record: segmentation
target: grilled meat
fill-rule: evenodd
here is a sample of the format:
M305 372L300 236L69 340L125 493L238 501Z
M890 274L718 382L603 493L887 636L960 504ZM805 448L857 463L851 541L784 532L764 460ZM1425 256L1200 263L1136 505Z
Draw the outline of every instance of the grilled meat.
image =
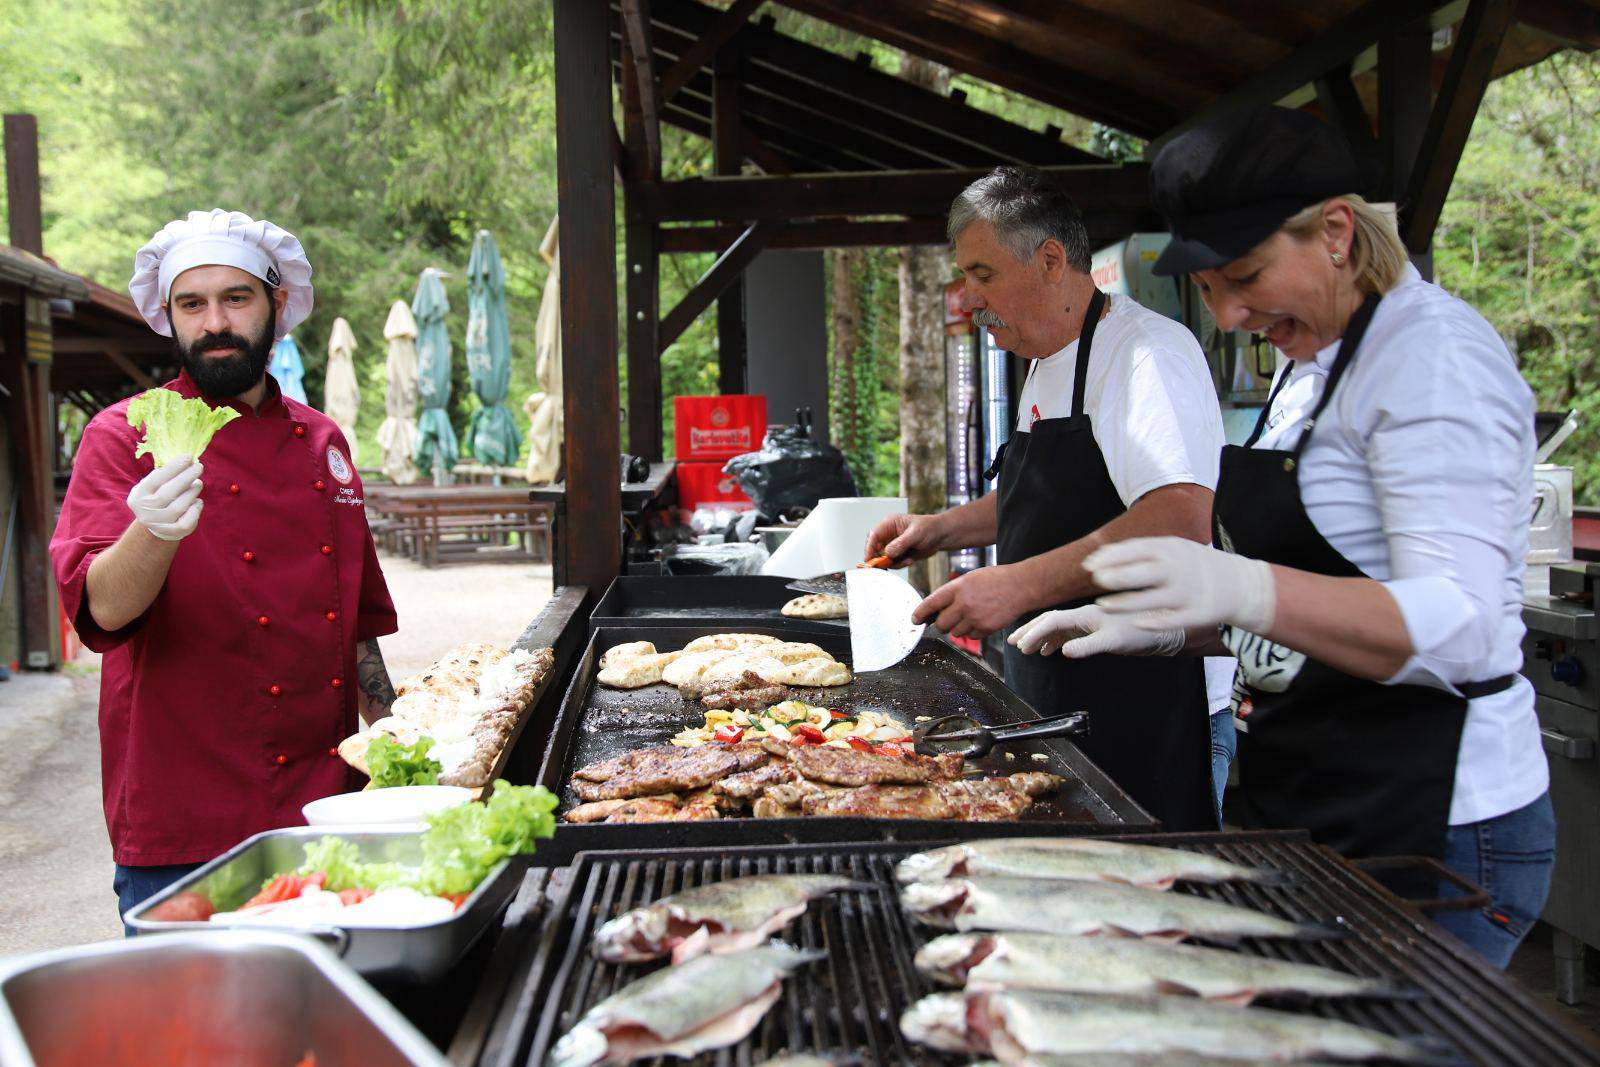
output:
M675 805L680 801L676 794L665 794L658 797L606 800L578 805L565 813L563 817L566 822L580 824L607 821L611 815L635 805L648 801L668 801Z
M604 818L606 823L646 823L678 820L681 809L677 799L657 796L640 798L624 801L621 806Z
M757 769L734 774L720 780L711 787L714 792L736 800L749 801L761 796L768 787L782 783L794 781L798 774L787 762L769 762Z
M803 798L801 811L808 816L855 817L946 820L955 817L955 808L936 791L925 786L866 785L857 788L843 789L825 794L816 794Z
M722 747L679 748L669 746L645 751L625 769L601 781L575 777L570 786L580 800L588 802L603 800L650 796L667 792L680 792L700 789L737 770L740 764L740 759Z
M736 688L709 690L702 693L699 700L708 709L753 710L765 709L792 697L792 691L785 686L765 684L754 672L746 672L746 678L755 680L750 688Z
M843 786L862 786L870 784L920 784L936 776L943 767L934 760L924 757L882 755L855 749L820 746L794 746L788 757L802 776L813 780Z
M953 818L964 821L989 822L1014 820L1030 808L1033 802L1029 795L1011 785L1008 780L999 778L956 781L935 781L928 786L953 808Z
M630 769L641 760L653 754L677 751L673 746L658 746L650 748L633 750L613 758L589 764L579 768L573 772L575 777L601 782L605 781Z
M748 741L725 746L725 750L734 755L739 761L738 772L745 772L764 766L771 761L772 755L757 741Z

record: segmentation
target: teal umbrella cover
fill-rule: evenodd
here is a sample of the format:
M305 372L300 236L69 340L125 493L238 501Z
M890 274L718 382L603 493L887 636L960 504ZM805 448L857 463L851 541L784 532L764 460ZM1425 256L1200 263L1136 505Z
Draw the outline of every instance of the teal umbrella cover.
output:
M481 229L476 235L469 262L469 316L466 337L466 355L471 385L482 406L472 416L466 432L466 447L479 462L492 466L508 466L517 461L522 439L506 401L509 393L511 349L505 291L505 272L492 233Z
M423 270L411 308L417 324L418 393L422 408L414 457L417 466L421 471L449 473L459 456L458 444L446 412L451 390L451 345L445 323L450 306L437 270L431 267Z

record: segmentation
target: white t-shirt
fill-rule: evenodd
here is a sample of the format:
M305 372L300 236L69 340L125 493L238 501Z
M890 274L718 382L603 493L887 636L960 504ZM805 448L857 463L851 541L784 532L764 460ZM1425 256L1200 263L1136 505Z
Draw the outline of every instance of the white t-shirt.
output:
M1126 508L1150 491L1172 484L1196 484L1215 490L1225 437L1217 395L1203 354L1194 336L1181 323L1145 308L1126 295L1109 295L1109 310L1096 326L1085 383L1084 410L1112 482ZM1078 344L1075 339L1060 351L1032 362L1019 402L1018 433L1027 433L1035 420L1071 417ZM1205 663L1209 709L1215 713L1229 709L1236 660L1211 656Z
M1409 265L1400 285L1381 301L1354 360L1319 419L1299 465L1300 492L1310 521L1335 550L1389 590L1398 603L1416 652L1389 684L1410 683L1454 691L1458 685L1518 672L1522 665L1522 581L1532 503L1533 397L1502 340L1473 308L1425 280ZM1458 756L1450 823L1461 826L1519 809L1545 793L1549 779L1529 681L1520 675L1506 691L1470 701ZM1300 438L1302 422L1320 399L1339 348L1337 341L1308 362L1293 364L1257 448L1293 448Z

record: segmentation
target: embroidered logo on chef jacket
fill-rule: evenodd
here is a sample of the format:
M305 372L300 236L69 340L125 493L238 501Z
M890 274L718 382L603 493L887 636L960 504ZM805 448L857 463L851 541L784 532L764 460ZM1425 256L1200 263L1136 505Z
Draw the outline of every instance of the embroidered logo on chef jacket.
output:
M353 472L344 456L336 447L330 446L327 452L327 462L330 473L341 483L349 484L353 477Z

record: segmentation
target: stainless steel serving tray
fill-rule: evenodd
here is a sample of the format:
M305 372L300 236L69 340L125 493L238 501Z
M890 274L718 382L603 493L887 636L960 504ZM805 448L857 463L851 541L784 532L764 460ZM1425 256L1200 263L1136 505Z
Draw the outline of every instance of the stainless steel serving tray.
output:
M290 933L219 928L213 933L194 933L94 944L50 951L0 964L0 1067L212 1067L291 1067L311 1052L318 1067L448 1067L449 1063L394 1007L322 945Z
M241 928L236 925L224 927L205 922L172 922L149 919L149 912L180 892L195 891L209 898L219 911L235 909L255 894L269 877L297 869L304 862L304 846L328 835L354 842L363 862L392 862L415 866L422 861L421 827L347 828L321 826L280 829L257 834L129 911L124 920L139 933L166 933L201 930L215 932ZM421 983L431 983L446 974L488 928L515 891L517 879L507 874L514 861L508 858L491 871L451 918L423 925L401 928L327 926L300 930L328 943L335 953L359 973L370 978L399 978ZM286 930L283 926L262 924L261 929Z

